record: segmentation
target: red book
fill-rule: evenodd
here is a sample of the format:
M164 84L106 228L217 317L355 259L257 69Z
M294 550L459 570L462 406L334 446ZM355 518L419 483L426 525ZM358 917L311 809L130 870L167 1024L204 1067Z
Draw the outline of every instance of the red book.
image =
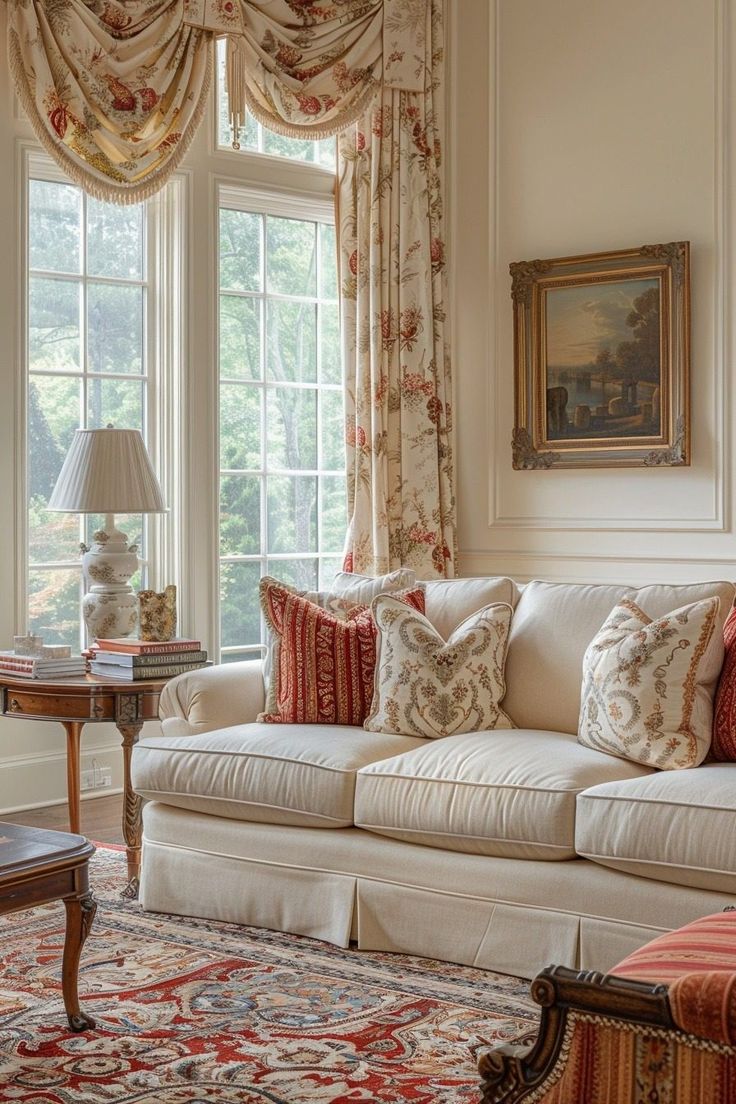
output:
M160 654L167 654L185 651L196 651L201 649L200 641L182 638L176 638L166 642L150 641L145 641L135 638L113 638L97 640L96 646L99 651L108 652L121 652L129 654L140 655L153 653Z

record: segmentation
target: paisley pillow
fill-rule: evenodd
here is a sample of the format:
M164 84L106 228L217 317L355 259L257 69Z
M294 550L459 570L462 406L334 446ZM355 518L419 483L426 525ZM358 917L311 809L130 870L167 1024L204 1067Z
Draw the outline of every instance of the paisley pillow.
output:
M505 693L504 666L512 614L512 607L503 603L486 606L463 621L446 641L426 617L387 594L374 599L371 608L379 632L374 693L371 711L363 727L373 731L434 738L496 728L514 728L513 723L499 707Z
M587 648L583 662L583 683L578 734L579 742L591 748L652 767L669 770L695 767L704 760L710 748L715 684L722 665L724 647L718 619L720 598L713 597L687 605L653 621L633 600L623 599L613 610Z

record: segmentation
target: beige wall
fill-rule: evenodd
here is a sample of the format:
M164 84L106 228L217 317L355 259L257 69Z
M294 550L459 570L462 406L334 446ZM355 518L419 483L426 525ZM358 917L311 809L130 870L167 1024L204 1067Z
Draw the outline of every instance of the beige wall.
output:
M578 579L681 579L736 575L730 447L734 419L729 367L733 361L730 320L732 251L728 187L732 155L729 0L559 0L455 0L452 198L455 274L455 344L461 569L464 574L507 572L518 576ZM513 472L509 441L513 422L513 359L509 261L610 249L685 238L692 242L692 467L687 469Z

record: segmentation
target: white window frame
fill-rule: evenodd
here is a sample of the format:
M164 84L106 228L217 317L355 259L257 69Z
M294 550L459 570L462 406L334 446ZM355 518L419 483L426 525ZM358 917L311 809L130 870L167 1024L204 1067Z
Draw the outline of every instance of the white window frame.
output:
M318 567L322 560L335 558L339 553L321 551L322 520L320 506L320 478L340 474L331 469L322 469L320 461L322 418L322 402L317 399L317 463L315 468L296 471L278 469L277 475L314 477L317 481L317 552L268 552L266 545L268 531L267 494L261 492L260 533L260 549L258 553L229 555L221 554L219 488L221 475L230 474L229 469L220 468L220 390L221 376L219 366L220 336L220 287L218 254L215 275L215 350L217 401L216 449L217 461L217 631L220 658L234 654L246 658L257 658L262 654L264 645L221 645L220 574L222 563L257 563L262 566L269 560L317 560ZM218 179L215 189L217 225L215 235L219 254L219 211L225 209L335 226L334 197L251 186ZM264 447L267 436L267 392L274 382L267 380L265 366L262 378L247 383L263 392L261 403L261 463L259 469L238 470L232 474L254 476L266 487L270 470L264 460ZM294 382L282 385L297 390L343 392L345 388L339 384L321 384L318 369L316 382ZM263 291L252 297L268 299L262 274ZM261 332L261 356L262 362L266 334ZM327 170L320 170L333 180L335 175ZM304 162L308 169L314 169L313 163ZM317 233L317 248L319 257L320 237ZM319 345L317 351L319 365ZM262 324L265 328L265 315Z
M182 420L180 416L185 384L181 367L186 355L186 337L180 305L184 302L186 261L185 220L187 182L185 174L177 174L161 193L146 202L146 248L144 282L147 288L144 333L147 384L144 388L144 418L148 448L161 483L168 509L167 514L144 517L147 556L143 564L149 583L159 587L171 582L179 585L185 571L182 536L185 468L182 462ZM31 566L28 548L28 391L31 378L28 343L29 327L29 192L31 179L74 184L35 142L18 141L17 174L20 209L20 338L21 382L16 431L18 445L16 530L18 537L16 604L16 625L25 629L28 622L28 584ZM74 548L70 548L69 560L58 566L77 569L81 577L81 561L74 563ZM88 379L84 365L77 378ZM88 280L83 268L82 281Z

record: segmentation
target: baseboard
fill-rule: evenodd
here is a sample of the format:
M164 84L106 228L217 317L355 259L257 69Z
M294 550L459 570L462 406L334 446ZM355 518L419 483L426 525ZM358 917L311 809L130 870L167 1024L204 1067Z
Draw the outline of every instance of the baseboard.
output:
M68 804L65 796L63 799L31 804L19 805L1 810L0 815L4 816L38 809L56 807ZM100 790L88 791L80 795L82 803L89 800L107 796L122 795L123 791L123 787L117 788L106 787Z
M0 812L4 815L44 807L66 803L67 797L66 780L66 752L62 750L58 752L46 752L0 758ZM109 744L83 745L81 759L83 770L94 759L103 767L108 767L112 773L112 786L83 792L82 800L122 792L123 784L122 756L120 747Z

